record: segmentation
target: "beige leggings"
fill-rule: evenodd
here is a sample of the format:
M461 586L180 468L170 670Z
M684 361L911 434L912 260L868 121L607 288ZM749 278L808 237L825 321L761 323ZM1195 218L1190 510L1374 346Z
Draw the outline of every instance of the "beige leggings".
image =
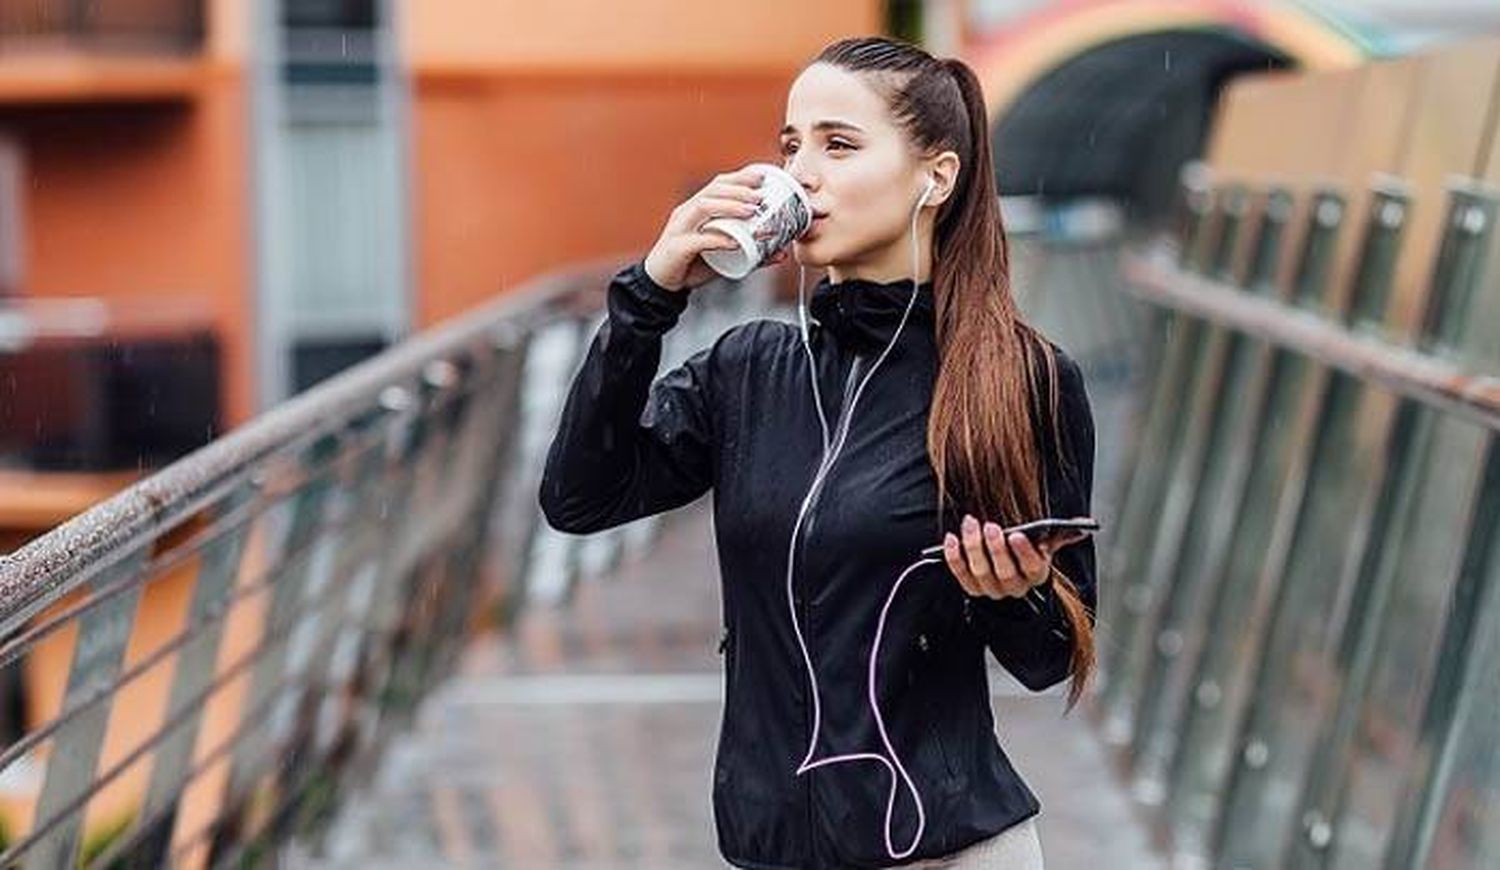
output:
M950 855L922 861L906 866L912 868L941 868L945 870L1044 870L1043 857L1035 817L1030 817L985 840L980 841Z

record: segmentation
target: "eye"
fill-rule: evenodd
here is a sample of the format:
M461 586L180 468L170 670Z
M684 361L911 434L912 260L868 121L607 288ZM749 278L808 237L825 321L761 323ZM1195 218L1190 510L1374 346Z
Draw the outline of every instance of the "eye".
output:
M828 147L831 148L845 150L853 150L857 147L852 143L846 140L835 138L829 140ZM798 143L791 140L782 143L780 147L781 154L788 155L796 152Z

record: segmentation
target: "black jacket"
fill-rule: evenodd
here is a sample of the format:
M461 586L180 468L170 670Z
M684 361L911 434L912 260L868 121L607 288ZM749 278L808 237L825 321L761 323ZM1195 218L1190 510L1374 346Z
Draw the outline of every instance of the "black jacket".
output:
M845 447L803 521L789 594L787 574L790 531L821 459L823 440L797 324L768 319L740 323L653 383L660 362L661 336L673 327L691 295L656 286L638 262L617 274L607 289L608 312L575 378L547 459L539 500L549 524L564 532L592 533L691 502L712 489L714 526L722 583L726 678L725 701L714 771L713 806L720 850L728 862L751 868L881 867L943 855L995 834L1039 811L1039 802L1010 764L995 737L983 652L986 647L1028 689L1045 690L1069 674L1068 626L1050 585L1041 588L1041 600L969 598L937 556L917 565L894 595L897 578L948 530L957 532L961 512L937 520L935 478L924 443L937 359L931 284L924 284L901 338L858 400ZM810 339L829 425L837 430L852 374L862 378L894 333L912 291L910 282L823 281L812 292ZM1083 516L1090 512L1094 435L1088 398L1076 363L1058 351L1064 465L1056 462L1048 425L1038 429L1052 516ZM1094 544L1090 539L1057 552L1054 563L1075 582L1092 613L1096 594ZM792 620L792 606L817 680L821 726L813 760L862 752L862 758L797 771L806 756L814 715L807 667ZM884 625L873 679L880 721L870 704L870 654L878 625Z

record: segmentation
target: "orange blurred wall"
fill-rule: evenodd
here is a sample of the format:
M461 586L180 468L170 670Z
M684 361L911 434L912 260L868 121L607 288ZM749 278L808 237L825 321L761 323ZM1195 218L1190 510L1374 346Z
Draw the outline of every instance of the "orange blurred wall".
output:
M226 423L242 422L252 411L253 308L250 303L250 259L247 88L244 72L247 0L210 0L206 11L208 30L203 54L188 58L113 59L70 54L0 61L0 125L22 143L27 184L22 197L24 281L19 293L32 297L99 297L125 306L179 300L188 308L205 311L222 344Z
M253 329L246 56L248 0L208 0L205 51L193 57L112 58L58 52L0 58L0 126L23 146L23 277L18 294L38 298L97 297L131 312L157 302L202 312L221 342L225 423L240 423L253 412ZM0 498L9 506L0 535L1 553L123 486L131 474L34 475L0 482ZM163 723L176 660L173 654L138 676L115 698L99 769L109 770L133 752ZM170 569L143 589L122 667L131 669L185 629L198 557ZM52 719L62 705L78 628L72 624L39 642L23 662L29 729ZM137 810L151 770L149 755L132 765L89 803L84 841ZM233 683L211 701L198 741L198 756L222 742L235 725L240 691ZM29 829L40 779L0 793L0 827L12 834ZM259 612L248 606L232 618L223 650L242 650L258 631ZM35 508L30 517L14 509L19 486ZM73 594L37 617L40 622L81 599ZM50 754L50 742L37 750L33 762ZM213 809L202 799L193 808L200 815Z
M486 0L403 4L402 50L411 71L411 179L418 326L443 319L552 268L599 256L645 254L670 209L714 174L760 158L774 160L787 87L804 64L826 43L844 36L880 32L883 4L869 0L740 3L640 0L605 3L571 0L541 4Z

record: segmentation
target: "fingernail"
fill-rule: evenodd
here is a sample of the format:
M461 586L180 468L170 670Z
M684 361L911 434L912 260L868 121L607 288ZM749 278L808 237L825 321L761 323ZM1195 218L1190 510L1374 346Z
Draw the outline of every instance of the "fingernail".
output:
M957 549L958 543L958 538L952 533L950 532L945 534L944 541L944 545L946 549L951 550Z
M1009 536L1009 542L1014 546L1018 546L1025 541L1025 534L1016 531Z
M992 522L985 524L984 531L986 538L991 541L999 541L1002 533L1001 527L997 524Z
M973 516L966 514L963 519L962 523L964 531L968 532L973 531L978 527L978 521Z

